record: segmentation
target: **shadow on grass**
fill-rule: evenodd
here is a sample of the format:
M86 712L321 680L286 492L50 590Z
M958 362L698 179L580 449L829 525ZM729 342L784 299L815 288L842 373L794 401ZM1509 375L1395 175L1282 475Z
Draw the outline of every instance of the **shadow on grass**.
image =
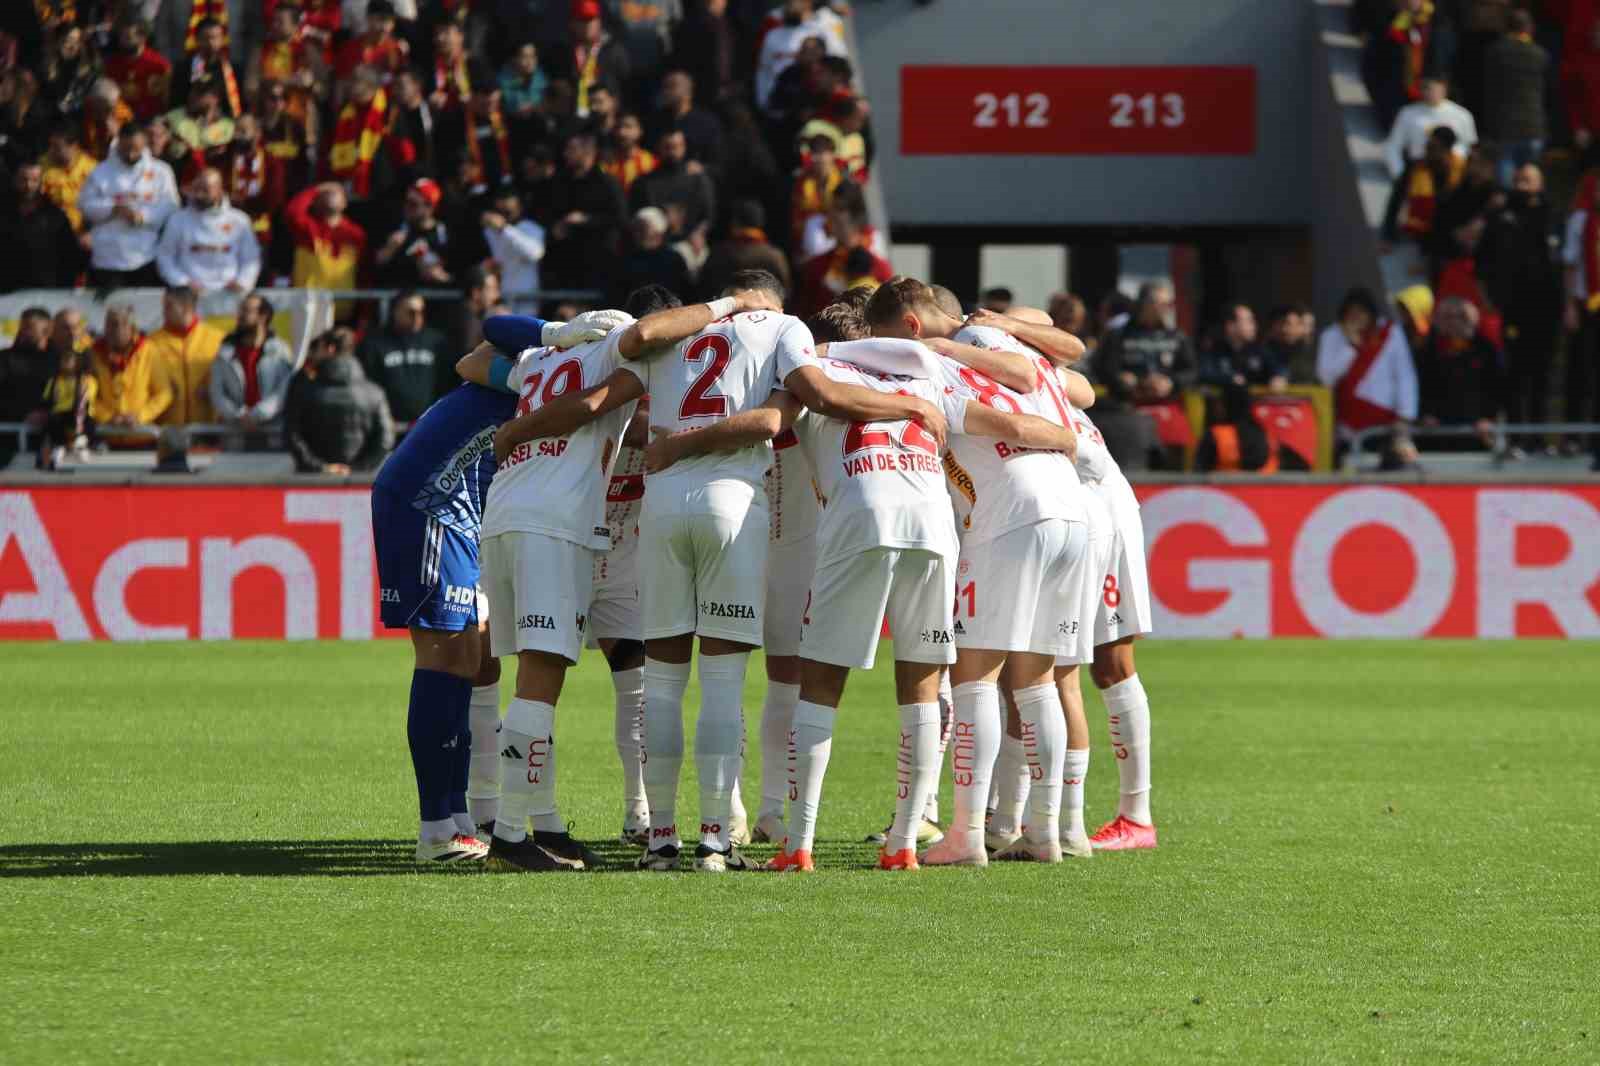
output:
M108 842L0 845L0 878L142 877L217 875L253 877L297 876L366 877L418 873L411 840L357 839L353 840L254 840L171 842ZM877 851L866 845L819 841L815 853L819 863L833 869L858 869L871 867ZM640 853L639 848L612 841L589 842L605 861L598 873L631 872ZM763 861L777 851L771 845L753 845L747 851L749 859ZM693 845L684 848L683 870L692 867ZM450 868L438 868L440 874L467 872Z

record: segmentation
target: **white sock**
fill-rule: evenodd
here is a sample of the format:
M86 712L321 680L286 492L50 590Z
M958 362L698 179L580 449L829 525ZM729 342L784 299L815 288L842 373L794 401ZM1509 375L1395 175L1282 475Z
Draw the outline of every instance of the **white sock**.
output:
M939 731L937 745L938 761L936 765L923 817L930 822L937 824L939 820L939 779L942 772L953 720L953 699L948 670L941 671L938 701L939 715Z
M675 822L675 802L684 749L683 702L690 674L689 663L675 664L647 659L643 669L644 710L643 715L642 775L649 809L651 848L676 847L680 842Z
M812 850L823 780L830 757L836 710L801 699L794 712L792 732L794 753L787 837L785 851Z
M1102 696L1107 712L1110 735L1119 773L1119 814L1143 825L1153 824L1149 805L1150 781L1150 723L1148 698L1138 674L1134 675L1104 690Z
M747 743L746 720L741 706L738 725L738 734L739 750L730 797L730 815L732 822L747 819L747 814L742 797L741 784L744 770Z
M763 705L760 726L761 776L761 800L757 818L776 816L782 819L787 791L787 770L789 731L794 709L799 700L799 685L769 682Z
M1065 752L1061 798L1062 811L1061 834L1081 835L1085 832L1084 817L1084 784L1089 766L1090 749L1071 750Z
M955 687L953 692L955 713L952 731L951 760L955 807L951 831L981 834L991 778L1003 731L998 687L993 682L968 682Z
M1035 841L1052 841L1058 837L1062 796L1062 778L1067 746L1066 723L1058 690L1052 681L1029 688L1017 690L1014 695L1023 733L1022 745L1031 786L1027 799L1027 815L1023 828L1029 839ZM1081 784L1079 803L1081 812Z
M732 808L732 793L738 769L742 744L742 694L749 656L748 652L714 656L701 655L699 659L701 707L696 726L695 761L700 787L701 843L725 851L730 847L729 837Z
M471 693L469 709L469 727L472 737L467 797L470 817L475 826L493 821L496 816L500 797L499 737L501 726L499 710L499 685L474 686Z
M419 828L419 840L431 843L450 840L459 830L453 818L421 822Z
M1023 809L1030 792L1030 769L1023 739L1010 736L1008 732L1002 738L994 771L991 793L995 800L987 829L995 834L1016 835L1022 831Z
M500 735L502 749L500 754L502 791L493 834L511 843L525 839L527 819L544 816L546 821L555 814L554 771L551 740L554 722L554 707L550 704L515 697L509 704Z
M626 825L631 826L644 822L647 816L643 775L640 756L642 742L644 670L642 666L612 672L612 677L615 695L614 740L622 771L625 817Z
M927 793L936 785L940 761L938 741L940 717L938 703L900 705L900 734L897 764L897 799L894 822L887 837L886 850L892 853L915 847L919 823L927 804Z

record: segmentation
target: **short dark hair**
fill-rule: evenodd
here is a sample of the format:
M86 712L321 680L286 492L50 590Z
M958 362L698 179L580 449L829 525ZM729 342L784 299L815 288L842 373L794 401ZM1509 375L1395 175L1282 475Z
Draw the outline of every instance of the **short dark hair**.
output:
M1357 308L1363 309L1376 319L1379 315L1378 302L1372 290L1364 287L1354 287L1347 292L1340 304L1336 318L1341 319L1351 310Z
M196 35L214 27L219 29L223 28L222 22L217 18L212 16L207 16L199 21L196 27Z
M649 314L682 306L682 300L671 290L665 286L657 283L650 283L633 290L624 301L623 310L636 319L642 318Z
M50 312L45 308L40 306L31 306L24 309L19 316L19 320L38 319L42 318L47 321L51 320L52 316Z
M937 310L938 306L932 290L922 281L904 276L892 278L879 287L873 294L864 312L866 323L875 326L898 321L907 313L917 313L924 310Z
M760 202L753 199L743 198L734 201L730 206L729 213L730 224L734 227L745 228L763 228L765 224L765 212Z
M1534 19L1528 11L1521 9L1514 9L1509 14L1507 20L1508 31L1514 34L1525 34L1532 33L1535 27Z
M79 125L70 121L64 120L52 125L48 132L48 138L60 138L70 143L79 144L81 138Z
M859 308L837 301L816 313L806 323L817 343L827 343L863 339L871 335Z
M167 287L165 295L168 297L191 308L197 305L198 299L196 291L189 285Z
M1014 299L1013 291L1007 287L997 286L983 291L980 296L981 300L1011 303Z
M747 290L765 291L775 295L780 302L786 299L787 293L783 284L777 276L770 271L759 269L736 270L723 290L724 294Z
M865 226L868 220L867 206L864 192L858 184L850 181L844 181L839 184L834 193L832 204L832 210L843 213L859 226Z
M130 138L135 135L148 135L148 126L144 123L137 120L131 120L120 127L117 133L118 139L126 138Z

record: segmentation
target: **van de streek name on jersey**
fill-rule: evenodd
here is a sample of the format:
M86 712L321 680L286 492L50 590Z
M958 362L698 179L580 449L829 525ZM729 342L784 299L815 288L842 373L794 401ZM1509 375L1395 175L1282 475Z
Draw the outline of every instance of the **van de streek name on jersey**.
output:
M889 453L885 452L871 452L843 461L845 476L854 477L878 471L896 471L935 474L942 474L944 469L939 459L935 456L920 452Z
M502 470L514 467L534 457L559 457L565 453L570 442L567 438L548 438L522 443L512 450L500 467Z
M700 614L710 617L715 617L756 620L757 616L753 606L747 604L731 603L724 603L712 601L702 601L699 605Z

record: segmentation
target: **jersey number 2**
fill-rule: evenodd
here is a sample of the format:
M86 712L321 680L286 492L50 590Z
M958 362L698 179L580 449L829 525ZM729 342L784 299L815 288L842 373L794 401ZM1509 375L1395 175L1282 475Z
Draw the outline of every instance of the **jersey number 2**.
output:
M731 357L731 347L727 338L719 334L708 334L700 337L684 352L683 358L686 363L697 364L703 362L709 350L711 357L710 362L686 392L681 404L679 415L680 419L703 418L721 418L727 415L727 397L711 391L727 367Z

